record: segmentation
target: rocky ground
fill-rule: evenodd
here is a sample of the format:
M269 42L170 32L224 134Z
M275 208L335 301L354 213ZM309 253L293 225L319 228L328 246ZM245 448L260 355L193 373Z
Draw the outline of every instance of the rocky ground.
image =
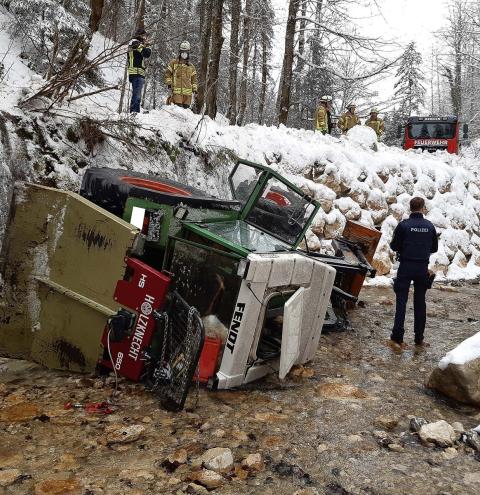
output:
M480 328L479 288L471 286L459 288L436 288L429 293L428 339L432 345L425 353L416 354L411 347L401 355L393 354L385 345L394 310L391 289L369 288L362 293L364 304L352 314L353 331L323 336L315 361L309 367L297 370L284 382L271 378L247 389L227 392L200 391L198 408L194 407L194 393L188 398L188 410L177 415L158 409L155 398L139 386L122 382L114 413L109 415L91 414L82 409L64 410L67 401L82 403L105 400L110 395L111 385L93 377L81 377L46 370L25 362L0 360L0 494L73 495L208 493L205 485L216 494L231 494L420 495L475 495L480 485L480 453L456 441L449 447L421 441L418 435L410 431L410 417L423 417L432 423L443 419L457 429L476 427L480 422L480 411L439 397L423 388L424 380L442 355Z

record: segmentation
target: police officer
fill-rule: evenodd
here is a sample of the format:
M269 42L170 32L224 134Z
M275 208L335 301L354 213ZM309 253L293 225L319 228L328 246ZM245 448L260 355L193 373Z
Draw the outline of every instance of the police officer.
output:
M438 243L436 231L434 225L424 218L425 206L425 200L419 197L414 197L410 202L411 215L408 219L399 223L394 232L390 247L399 256L400 264L394 284L394 290L396 294L396 309L394 325L389 344L394 351L400 351L407 346L403 343L405 314L410 285L414 282L414 323L415 345L419 348L425 347L424 334L426 319L426 306L425 297L429 282L428 264L430 255L438 250Z

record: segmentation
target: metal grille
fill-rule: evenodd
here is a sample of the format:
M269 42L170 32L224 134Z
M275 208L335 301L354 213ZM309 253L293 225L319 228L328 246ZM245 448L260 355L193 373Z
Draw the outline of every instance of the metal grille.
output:
M156 313L157 330L162 336L162 348L159 359L151 369L150 380L152 391L158 395L164 408L171 411L179 411L183 409L188 392L194 378L203 346L205 333L202 321L198 312L193 306L189 306L186 301L175 291L171 294L167 312L161 313Z

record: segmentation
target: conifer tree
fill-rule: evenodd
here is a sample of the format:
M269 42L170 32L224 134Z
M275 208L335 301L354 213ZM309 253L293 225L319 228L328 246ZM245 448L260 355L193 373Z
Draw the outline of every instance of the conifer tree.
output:
M423 84L425 78L421 68L422 64L422 56L417 50L415 42L411 41L407 46L401 58L400 65L396 74L398 79L394 86L395 92L395 96L400 100L400 111L406 118L413 113L418 112L423 105L425 100L425 88Z

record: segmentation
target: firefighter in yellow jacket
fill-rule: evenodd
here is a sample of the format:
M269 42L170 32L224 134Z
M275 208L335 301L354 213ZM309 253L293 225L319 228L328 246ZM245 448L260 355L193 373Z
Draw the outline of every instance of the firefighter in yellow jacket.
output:
M189 61L190 51L190 42L184 41L180 44L179 51L179 57L171 61L166 69L165 78L165 83L172 93L169 100L173 103L184 108L190 108L192 101L192 95L197 93L197 75L194 65Z
M316 111L315 126L315 130L320 132L323 134L330 134L332 129L331 112L331 106L332 96L323 96L320 100L320 105Z
M365 125L372 128L376 133L378 138L380 139L380 137L384 134L385 130L384 122L382 119L378 118L378 109L373 107L370 113L370 117L365 123Z
M357 125L360 125L360 121L359 117L355 113L356 108L355 104L352 103L347 106L347 112L341 115L337 125L342 132L342 134L346 134L350 129Z

